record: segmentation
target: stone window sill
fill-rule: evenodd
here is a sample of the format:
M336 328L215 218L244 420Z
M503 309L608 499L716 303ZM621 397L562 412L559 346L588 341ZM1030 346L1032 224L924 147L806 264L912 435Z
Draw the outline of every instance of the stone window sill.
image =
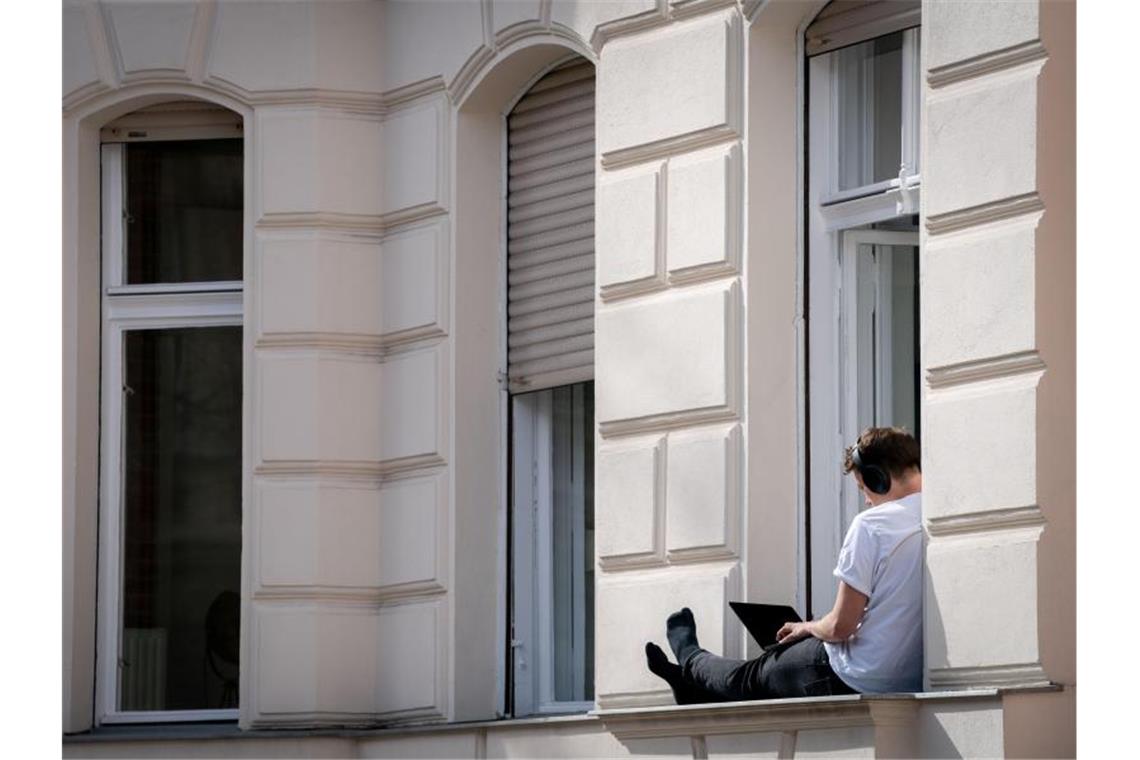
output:
M236 723L122 725L100 727L84 733L62 736L63 744L142 741L227 740L246 738L312 738L317 737L362 738L406 734L480 730L504 730L552 725L600 723L619 739L657 738L716 734L782 731L853 726L898 726L910 722L920 705L937 702L964 702L996 699L1007 693L1058 691L1060 686L1041 686L874 695L850 695L773 700L601 709L584 713L483 721L422 724L375 728L239 729Z

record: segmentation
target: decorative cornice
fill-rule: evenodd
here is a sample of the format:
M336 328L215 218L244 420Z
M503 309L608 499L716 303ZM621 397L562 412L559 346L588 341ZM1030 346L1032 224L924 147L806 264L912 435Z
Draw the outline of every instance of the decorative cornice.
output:
M1036 191L1022 195L1005 198L992 202L939 214L927 216L925 222L929 234L940 234L1043 211L1045 207Z
M929 668L930 685L933 689L1031 687L1047 687L1053 685L1039 663L1018 664L970 667Z
M628 148L619 149L602 154L600 162L604 169L611 170L645 162L667 158L674 155L725 143L739 139L739 135L735 128L729 124L725 123L716 126Z
M1006 508L973 513L934 517L927 519L927 530L932 537L937 538L948 536L966 535L983 533L984 534L1005 530L1043 527L1046 521L1039 507L1035 505L1030 506Z
M612 438L679 429L702 424L737 420L738 416L731 404L705 408L667 413L600 423L598 427L599 433L603 438Z
M250 91L217 75L206 75L204 82L242 101L254 106L286 106L319 107L339 110L361 116L381 117L384 112L384 101L381 95L373 92L318 88L304 88Z
M927 386L933 390L1019 375L1028 375L1045 372L1046 366L1036 351L1025 351L1016 353L930 368L926 372Z
M602 301L609 303L653 293L667 289L668 284L660 273L655 275L637 280L625 281L610 285L604 285L599 288L599 296Z
M388 603L408 601L413 599L427 601L446 594L446 589L435 580L430 580L386 586L361 586L277 585L262 584L252 595L254 602L285 603L304 603L316 606L334 606L359 610L378 611Z
M620 19L598 25L591 36L589 42L590 46L596 54L600 54L602 47L610 41L619 37L635 34L671 23L669 8L669 0L658 0L656 8L633 16Z
M682 20L695 16L716 11L725 8L740 6L740 0L673 0L670 15L673 20Z
M449 212L437 203L429 202L380 215L378 218L383 229L387 230L399 226L407 225L445 215Z
M530 20L513 24L502 29L492 37L492 45L494 49L501 49L529 35L542 34L547 34L551 32L549 22L545 23L539 20Z
M345 460L267 460L254 468L254 475L263 478L323 480L381 481L419 470L429 470L445 465L446 461L438 454L432 453L381 461Z
M927 82L931 88L939 88L955 83L1018 67L1024 64L1048 58L1047 53L1039 39L1025 43L930 69L927 74Z
M299 332L295 333L266 333L257 339L255 347L259 349L276 349L314 351L325 351L354 354L379 359L383 356L385 345L382 336L369 334Z
M387 91L381 95L381 102L385 109L395 108L419 99L447 92L446 84L442 76L435 76Z
M637 570L651 568L666 567L666 562L660 551L632 554L624 554L598 557L599 566L603 571L612 572L620 572L624 570Z
M382 234L387 228L384 218L379 215L351 214L328 212L287 212L285 213L267 213L262 215L255 225L258 230L323 230L361 233Z

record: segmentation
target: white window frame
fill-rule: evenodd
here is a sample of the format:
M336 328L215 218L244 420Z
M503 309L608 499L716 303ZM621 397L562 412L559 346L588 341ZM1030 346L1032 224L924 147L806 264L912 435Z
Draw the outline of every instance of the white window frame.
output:
M555 698L554 655L557 635L554 624L554 560L551 548L554 533L552 492L553 488L552 403L549 392L535 392L512 396L512 485L513 607L512 614L513 634L511 643L514 691L513 713L517 718L525 715L585 712L594 708L593 700L559 701ZM584 586L575 585L574 628L580 635L575 640L585 642ZM574 533L571 553L574 575L585 577L584 535ZM575 652L572 658L576 691L584 686L585 663L583 653ZM574 483L584 484L584 464L579 460ZM573 498L576 510L582 509L583 499ZM571 517L576 520L582 517L580 511Z
M101 152L102 234L102 327L101 379L100 500L96 708L96 724L149 723L237 720L239 709L215 709L155 711L124 711L118 709L118 665L121 657L123 488L123 344L125 332L135 330L243 325L243 281L147 284L128 285L124 281L125 239L124 224L125 177L124 172L125 150L121 143L103 143ZM231 131L221 135L216 131L196 133L196 138L235 137Z
M868 225L918 213L921 189L920 156L920 72L919 27L903 30L900 170L897 178L839 191L839 133L838 56L825 54L807 59L809 83L809 170L807 264L810 279L807 401L809 417L810 526L808 538L810 555L810 613L817 617L830 610L839 583L831 573L847 529L862 501L841 466L844 450L856 438L858 369L854 358L860 355L852 319L856 304L856 253L859 245L919 245L918 231L871 230ZM881 280L875 298L885 298Z

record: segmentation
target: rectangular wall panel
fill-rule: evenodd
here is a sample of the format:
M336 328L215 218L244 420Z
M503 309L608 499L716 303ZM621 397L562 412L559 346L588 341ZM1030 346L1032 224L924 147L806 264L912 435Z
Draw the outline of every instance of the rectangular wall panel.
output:
M415 337L442 333L446 330L448 295L448 234L446 220L438 220L408 229L403 229L384 238L380 244L381 272L381 293L378 305L382 313L383 334L389 339L402 336Z
M263 108L257 113L258 139L257 165L260 173L260 214L333 213L373 216L380 213L382 178L387 175L381 161L381 125L377 119L313 107L303 108Z
M383 185L383 213L388 215L423 205L443 207L445 198L446 166L445 150L447 107L443 98L433 98L392 112L386 116L383 125L383 148L386 164L382 179Z
M923 4L923 25L926 66L932 69L1033 42L1039 38L1039 0L1006 0L1002 2L966 3L959 0L926 0Z
M662 527L664 491L663 483L665 450L663 437L658 437L599 448L597 455L595 509L596 531L595 543L597 554L603 566L662 561L663 555L659 533Z
M440 639L441 633L440 602L432 602L403 604L382 608L379 615L377 632L378 656L374 685L378 712L383 715L404 714L443 714L441 678L445 672Z
M1037 461L1036 417L1037 374L1004 380L990 381L979 388L961 388L927 394L923 447L924 491L923 513L926 519L999 509L1027 507L1036 505Z
M607 575L599 579L596 589L596 693L602 707L638 703L639 696L668 690L667 684L643 667L645 642L652 641L669 653L669 646L665 636L665 622L668 615L687 606L694 612L700 644L709 651L727 656L739 656L739 625L734 622L729 626L727 601L737 598L739 580L737 569L701 568L695 566L651 571L635 579L626 579L619 575ZM671 702L671 696L661 701Z
M597 417L601 423L646 416L732 408L739 383L737 373L738 310L739 294L732 282L713 287L674 292L628 304L600 307L597 316Z
M616 39L602 48L598 94L598 150L604 156L609 153L704 130L738 129L740 65L738 37L740 33L735 14L724 13L677 23L665 31Z
M426 476L406 477L385 482L380 488L379 537L374 549L379 565L379 585L386 589L402 588L416 590L442 589L446 559L446 526L447 472L438 472Z
M259 355L258 372L260 383L254 398L259 407L257 418L260 428L257 432L262 460L313 461L376 461L382 458L381 433L381 366L373 360L312 352L277 352L274 356L262 351ZM396 435L385 428L384 434L390 437Z
M662 168L660 164L623 172L606 173L606 177L597 186L597 261L598 283L604 295L618 285L649 282L659 278L658 252L664 241L660 240L658 225L664 209L659 187Z
M380 376L377 388L383 422L381 434L381 450L379 459L387 461L419 456L441 456L443 451L443 367L445 346L438 345L429 348L392 354L380 365Z
M1039 528L930 540L926 558L929 575L936 580L934 591L936 604L928 604L925 612L926 666L935 680L945 668L977 668L1037 662L1039 655L1037 644L1038 612L1037 560Z
M380 586L381 493L374 485L308 480L286 480L276 481L261 479L256 486L259 582L264 586L311 586L353 588L374 588Z
M1030 222L1004 226L976 234L930 239L922 252L922 360L928 368L1034 350L1035 346L1035 263L1036 223Z
M671 281L681 281L707 275L733 271L739 269L742 192L740 177L741 151L738 144L670 159L667 174L668 195L666 212L667 224L666 254Z
M666 545L671 559L730 556L736 553L739 539L741 430L737 424L730 427L671 433L668 439L668 460L666 482Z
M257 282L261 333L339 333L355 335L380 335L382 304L381 247L375 239L319 232L268 235L263 232L258 234L257 245L259 278Z
M1037 142L1036 137L1038 77L1034 68L1027 68L1017 73L959 93L944 93L928 98L926 112L927 127L923 176L935 180L937 192L924 193L925 213L932 216L1026 194L1037 191Z

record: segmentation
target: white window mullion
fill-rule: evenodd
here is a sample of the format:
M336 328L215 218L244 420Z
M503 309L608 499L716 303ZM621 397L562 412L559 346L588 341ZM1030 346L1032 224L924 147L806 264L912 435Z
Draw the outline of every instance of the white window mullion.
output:
M101 150L102 236L103 284L104 288L122 285L125 281L123 275L123 263L125 259L125 190L124 173L125 157L124 146L120 144L103 144Z

